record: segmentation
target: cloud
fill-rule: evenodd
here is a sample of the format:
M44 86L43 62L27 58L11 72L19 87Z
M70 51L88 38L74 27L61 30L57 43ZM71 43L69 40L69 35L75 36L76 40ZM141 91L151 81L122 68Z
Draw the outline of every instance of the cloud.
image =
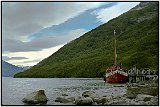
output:
M14 64L14 65L16 65L16 66L32 66L35 65L44 59L43 58L39 58L39 59L32 59L32 60L23 60L23 61L10 61L10 63ZM9 61L8 61L9 62Z
M48 48L62 44L63 44L72 40L77 37L81 36L85 32L93 27L95 28L97 26L101 24L93 21L96 20L95 16L91 15L89 10L92 10L100 8L102 6L107 6L107 7L115 5L117 3L105 2L42 2L15 2L17 3L11 2L3 2L2 7L2 41L3 49L2 47L3 52L18 52L37 51L41 50L45 48ZM45 32L45 27L49 28L49 32ZM87 19L87 14L90 14L88 18L90 19ZM51 28L47 26L51 26L52 24L52 28ZM86 21L88 20L94 20L92 21ZM39 36L41 35L45 36L43 37ZM79 20L78 19L78 15L79 17L80 15ZM86 19L83 21L81 20Z
M14 57L2 56L2 58L4 61L13 60L22 60L27 59L29 58L23 57Z
M3 35L5 38L9 38L12 37L12 38L16 37L16 39L23 40L22 38L28 38L26 37L20 37L23 36L28 36L33 34L43 29L44 28L54 25L58 25L86 11L86 10L99 7L99 6L107 3L102 2L101 3L95 2L78 3L74 2L15 2L17 3L11 2L3 2L2 9L2 30ZM19 38L17 37L20 36Z
M22 57L26 57L29 59L19 60L9 60L8 62L15 65L31 66L32 66L36 64L42 60L42 59L46 58L51 55L65 45L63 44L61 45L60 45L46 49L44 49L40 51L25 52L16 52L4 53L4 56L11 57L20 57L24 56Z
M82 28L88 30L89 30L93 29L102 24L103 24L102 22L98 22L96 21L97 19L95 14L92 14L92 13L95 9L90 9L73 18L66 21L65 22L58 25L54 25L50 27L46 28L45 28L39 32L36 33L30 36L31 39L32 37L32 39L44 36L46 36L46 34L52 36L50 35L56 34L69 30L79 29ZM107 8L117 5L119 3L114 2L113 3L109 3L104 5L97 8L96 9Z
M97 15L98 22L99 21L105 23L112 19L117 17L123 13L127 12L129 10L139 4L139 2L119 2L119 4L115 6L113 6L109 8L105 8L94 11L93 14Z
M33 63L42 61L44 59L35 59L35 60L23 61L17 63L22 63L20 64L24 63L22 64L29 63Z
M63 23L67 22L67 21L72 19L90 9L98 8L99 7L110 3L106 2L15 2L3 2L2 5L2 41L3 49L2 47L3 52L18 52L23 51L21 52L33 51L37 51L41 50L45 48L49 48L53 46L55 46L68 42L76 37L82 36L79 34L84 34L80 32L86 32L83 30L76 30L79 29L85 29L80 27L79 28L69 29L63 29L60 33L55 30L54 32L58 32L56 33L51 32L51 35L45 32L45 37L34 36L34 40L31 40L33 36L30 36L38 32L41 32L41 30L47 27L52 26L58 26ZM73 35L77 32L77 35ZM72 25L71 23L70 26Z
M43 49L49 48L60 45L66 43L70 42L70 41L75 39L79 37L88 31L84 30L85 29L77 29L75 30L68 31L64 32L61 32L61 33L57 35L47 36L47 35L43 37L35 39L31 41L27 42L23 42L19 40L15 40L11 38L10 39L6 39L2 40L2 51L7 52L20 52L35 51L39 51Z

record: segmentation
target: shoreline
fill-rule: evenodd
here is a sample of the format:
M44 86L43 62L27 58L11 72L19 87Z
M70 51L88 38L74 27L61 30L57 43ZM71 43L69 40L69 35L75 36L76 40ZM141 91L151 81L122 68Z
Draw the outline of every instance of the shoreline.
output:
M60 93L55 99L48 99L52 101L52 104L48 103L44 105L159 105L158 104L158 82L157 80L153 80L151 81L145 81L137 83L128 83L121 85L123 84L112 84L111 88L107 91L106 89L90 90L86 90L80 93L79 91L79 95L72 96L65 92L64 93ZM119 94L116 95L115 92L116 91L119 93L121 93L122 88L123 89L127 89L122 91L126 91L126 93ZM38 105L42 105L44 104L35 104ZM102 93L98 93L98 91L100 92ZM109 92L112 91L114 92Z

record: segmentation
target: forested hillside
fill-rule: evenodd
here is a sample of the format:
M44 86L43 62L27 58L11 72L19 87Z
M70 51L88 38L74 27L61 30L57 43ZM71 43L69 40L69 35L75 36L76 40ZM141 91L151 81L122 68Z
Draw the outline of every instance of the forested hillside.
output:
M106 68L113 65L114 55L114 40L116 37L117 43L117 64L121 63L120 62L120 55L122 55L122 62L124 67L129 68L135 66L138 68L145 68L158 69L158 46L159 42L158 29L159 25L158 18L158 2L151 2L149 3L142 3L129 11L123 14L118 17L113 19L106 23L90 31L78 38L74 40L67 44L58 51L49 57L45 59L30 69L29 69L24 72L19 73L14 76L17 77L80 77L84 78L97 77L102 77L105 73ZM114 37L113 31L116 30L116 34Z

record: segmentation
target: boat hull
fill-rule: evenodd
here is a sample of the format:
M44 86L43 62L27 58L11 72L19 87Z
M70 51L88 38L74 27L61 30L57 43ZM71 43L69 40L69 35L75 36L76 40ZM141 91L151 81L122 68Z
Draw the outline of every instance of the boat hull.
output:
M118 73L111 75L107 77L106 78L106 82L109 83L126 83L128 80L128 76L123 75Z

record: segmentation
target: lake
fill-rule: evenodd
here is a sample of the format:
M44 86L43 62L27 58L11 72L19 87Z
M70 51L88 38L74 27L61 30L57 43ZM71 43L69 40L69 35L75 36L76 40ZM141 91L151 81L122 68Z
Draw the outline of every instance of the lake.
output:
M47 103L47 105L57 105L57 103L53 101L63 93L67 94L70 96L75 96L82 95L82 91L83 92L87 90L91 90L94 91L100 95L112 95L116 96L118 95L122 95L126 93L126 89L124 86L124 84L104 84L104 82L102 78L18 78L6 77L2 77L2 104L5 105L25 105L22 101L23 98L28 94L34 91L41 90L45 90L45 93L49 100Z

